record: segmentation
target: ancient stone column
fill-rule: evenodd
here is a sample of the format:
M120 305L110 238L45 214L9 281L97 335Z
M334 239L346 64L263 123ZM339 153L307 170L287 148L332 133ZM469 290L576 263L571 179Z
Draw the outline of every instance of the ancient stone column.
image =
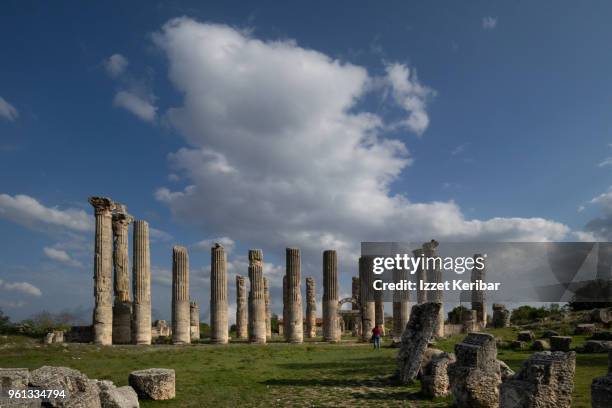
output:
M417 304L422 304L428 301L428 295L426 291L420 289L419 281L427 282L427 277L425 269L421 263L419 263L419 266L416 272L417 294ZM416 258L423 257L424 253L422 247L417 249L413 250L413 257Z
M244 276L237 275L236 278L236 334L238 339L248 339L248 317L247 309L248 311L247 294L245 280Z
M394 341L400 341L402 333L408 323L410 314L409 303L409 291L395 291L393 295L393 335ZM400 282L408 279L409 272L404 269L393 269L393 278L394 282Z
M224 248L220 244L216 243L211 249L211 280L210 313L211 343L216 344L226 344L228 341L228 313L227 290L227 275L226 256Z
M287 342L288 340L288 312L287 289L287 277L285 274L283 277L283 290L282 294L283 298L283 321L282 328L284 337ZM281 330L279 327L279 331Z
M181 246L173 246L172 302L172 340L173 344L190 344L190 315L189 292L189 263L187 249Z
M335 250L326 250L323 254L323 296L322 300L323 316L323 341L336 342L340 341L341 337L338 312L338 282L337 255Z
M375 324L381 329L381 333L384 337L385 333L384 310L384 303L381 298L381 292L377 291L375 294Z
M95 302L93 314L93 325L94 343L102 345L108 345L112 344L113 314L113 297L112 272L113 264L112 260L113 250L112 223L112 212L115 206L111 199L103 197L90 197L88 201L94 207L95 215L95 237L94 260L94 292Z
M260 249L249 250L248 256L249 260L249 265L248 270L250 282L249 303L249 342L264 344L266 343L266 315L263 272L263 253Z
M426 266L427 280L430 282L434 282L438 283L442 282L441 258L438 257L437 253L438 241L432 240L423 244L423 251L426 261ZM435 290L433 291L429 291L428 298L428 302L441 303L441 308L438 317L438 323L434 335L437 337L444 337L444 319L443 290Z
M297 248L286 248L286 302L287 310L286 337L288 342L295 343L303 343L303 318L301 292L301 271L300 250Z
M151 282L150 255L148 225L146 221L138 220L134 222L133 233L133 272L132 276L133 280L132 286L133 296L132 343L140 345L146 345L151 344Z
M480 325L482 329L486 326L487 320L487 310L485 300L485 291L476 289L472 291L472 310L476 310L476 324ZM475 254L473 258L475 263L471 273L471 282L473 283L479 280L485 282L486 266L483 265L481 269L476 262L476 259L480 258L484 262L485 259L482 254Z
M270 301L269 282L267 277L263 277L264 289L265 308L266 320L266 336L268 340L272 338L271 323L271 316Z
M316 337L316 291L315 280L311 277L306 277L306 297L307 301L306 310L306 337L311 338Z
M190 337L192 342L200 340L200 308L197 302L191 300L190 305Z
M360 303L362 309L361 313L362 317L361 331L362 341L369 342L371 336L371 332L375 324L375 305L372 284L372 279L373 257L362 256L359 259Z
M113 344L127 344L131 342L132 306L130 301L129 284L128 232L129 224L133 221L133 217L127 214L124 206L116 207L121 210L114 213L112 217L113 240L114 244L113 258L114 268L114 290L115 298L113 308Z
M359 310L360 296L360 283L358 275L357 277L352 277L352 298L358 303L352 303L351 310ZM352 336L357 337L361 336L361 318L354 318L353 323Z

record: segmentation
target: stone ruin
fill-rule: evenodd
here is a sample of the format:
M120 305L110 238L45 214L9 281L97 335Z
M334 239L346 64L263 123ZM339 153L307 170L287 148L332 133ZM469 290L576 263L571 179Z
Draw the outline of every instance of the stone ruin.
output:
M151 338L165 337L169 337L173 334L171 328L165 320L156 320L153 324L151 331Z
M608 354L608 373L604 376L594 378L591 385L591 400L592 408L609 408L612 400L612 350Z
M51 344L64 343L64 331L60 330L56 330L46 334L43 340L44 345L45 344Z
M423 355L433 337L438 320L438 316L441 310L441 305L438 303L425 303L420 305L414 305L411 312L409 321L401 337L401 345L397 355L397 364L398 374L400 382L407 384L413 382L416 378L421 368Z
M249 263L248 270L250 284L250 288L248 300L248 317L249 321L248 328L249 343L254 343L265 344L267 340L266 313L263 273L263 252L259 249L251 249L248 254Z
M210 319L211 343L216 344L227 344L229 336L228 319L227 272L227 260L225 251L222 245L215 243L211 250L210 294Z
M308 338L312 338L316 337L317 330L316 327L316 286L315 281L313 277L307 277L306 280L306 337Z
M497 350L494 336L484 333L470 333L462 342L455 345L456 362L449 365L448 373L455 406L461 408L497 408L499 404L499 386L502 382L500 364L497 359Z
M284 297L285 303L285 312L284 321L285 327L284 334L287 342L292 343L303 343L303 320L301 290L301 261L300 250L297 248L286 248L286 265L285 284L286 288Z
M510 318L510 311L507 310L505 305L496 303L494 303L492 307L493 307L492 325L495 328L504 328L509 326Z
M575 352L537 352L524 362L521 369L514 375L504 380L500 388L500 408L517 408L521 407L532 408L571 408L575 368Z
M423 394L429 397L444 397L450 394L450 383L448 373L448 369L449 365L456 362L456 358L454 353L441 352L431 357L431 358L427 364L422 367L421 378L421 390Z
M338 307L338 280L337 255L335 250L326 250L323 254L323 296L322 300L323 318L323 341L334 342L340 341L342 332L339 324Z
M191 342L196 341L200 339L200 308L197 302L191 300L190 305L190 332Z
M572 340L572 337L568 336L551 336L550 339L551 351L559 351L566 352L570 351L571 344Z

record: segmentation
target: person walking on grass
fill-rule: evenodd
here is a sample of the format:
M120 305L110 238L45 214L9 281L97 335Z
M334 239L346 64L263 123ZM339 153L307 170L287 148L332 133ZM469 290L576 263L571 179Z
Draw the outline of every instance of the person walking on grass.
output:
M372 337L374 345L374 349L376 350L380 350L381 339L381 335L382 331L377 324L372 330Z

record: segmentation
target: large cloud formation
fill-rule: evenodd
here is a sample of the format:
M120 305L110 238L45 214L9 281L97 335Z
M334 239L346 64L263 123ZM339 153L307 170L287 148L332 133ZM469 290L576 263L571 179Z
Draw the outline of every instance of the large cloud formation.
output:
M412 68L399 63L387 63L385 77L372 77L365 68L336 60L322 53L300 47L294 41L263 41L246 32L223 25L202 23L186 18L171 20L153 36L154 43L165 53L169 61L169 79L184 98L182 105L169 110L166 115L170 124L184 136L189 146L169 155L172 167L189 181L189 185L177 192L161 186L156 193L156 198L167 205L177 218L199 225L211 235L227 236L249 245L272 248L294 245L317 252L330 247L355 253L361 240L427 240L432 237L451 240L560 240L570 231L564 224L540 218L496 218L485 220L467 219L455 202L414 203L407 196L392 192L391 185L411 163L410 155L403 141L385 137L385 131L397 125L376 114L359 110L359 104L370 92L384 92L393 97L384 99L406 113L399 125L420 136L429 124L427 104L435 92L419 82Z

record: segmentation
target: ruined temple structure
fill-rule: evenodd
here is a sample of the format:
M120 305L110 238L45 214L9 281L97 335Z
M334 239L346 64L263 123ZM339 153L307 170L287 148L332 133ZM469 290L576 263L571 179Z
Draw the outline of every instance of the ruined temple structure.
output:
M372 293L372 287L371 283L372 279L373 257L361 256L359 259L359 271L360 293L361 319L362 317L361 328L361 340L368 343L371 337L371 333L375 323L375 306L374 297Z
M151 279L150 256L148 224L147 221L135 220L133 230L133 270L132 279L133 301L132 308L133 312L132 321L132 343L139 345L144 345L151 344L152 333L151 332Z
M315 280L311 277L307 277L306 280L306 338L312 338L316 337L316 291Z
M128 230L129 224L133 221L133 217L128 214L125 206L115 203L115 211L112 216L113 244L114 286L113 322L112 341L113 344L129 344L131 341L132 304L130 300L129 283L129 264L128 241Z
M492 307L493 308L492 325L495 328L504 328L509 326L510 322L510 311L506 309L506 306L502 304L494 303Z
M113 245L112 222L112 214L116 207L114 202L110 198L102 197L90 197L88 201L94 207L95 217L94 274L94 295L95 301L93 315L93 329L94 343L101 345L112 345L113 320L113 279L112 275L113 267Z
M228 332L229 328L228 323L227 269L227 262L225 250L219 243L215 243L211 250L211 265L210 288L210 317L211 343L216 344L227 344L229 337Z
M190 314L189 291L189 263L187 249L181 246L173 246L173 252L172 275L172 340L173 344L189 344L191 339L190 332Z
M409 292L405 291L395 291L393 295L393 331L392 336L395 342L399 341L409 319L410 311L409 306ZM393 272L393 281L398 282L408 279L409 272L404 269L395 269Z
M427 291L421 290L419 285L417 285L417 304L422 304L428 302L428 296ZM418 283L419 281L428 282L426 272L421 263L416 272L416 282ZM414 250L413 251L413 257L416 258L424 256L423 248L419 248Z
M248 320L249 318L248 332L249 342L254 343L265 344L267 340L266 316L266 312L264 290L263 267L263 254L261 250L257 249L249 250L248 256L249 262L248 270L250 283Z
M384 303L382 299L382 295L380 291L377 291L375 294L376 301L375 299L375 325L379 327L383 336L386 335L385 329L384 308Z
M360 308L360 285L359 276L355 277L352 277L352 296L353 300L351 307L353 311L358 311ZM352 336L357 337L361 337L361 318L359 321L354 323L352 327Z
M428 302L441 303L441 309L438 318L439 318L434 335L437 337L444 337L444 319L443 290L433 290L428 292ZM426 276L428 282L434 282L438 283L442 282L442 271L435 262L426 263ZM423 244L423 255L427 258L433 258L438 256L437 253L438 241L432 240Z
M237 274L236 279L236 335L238 339L248 339L248 316L247 309L248 311L247 293L245 279L246 278Z
M322 300L323 316L323 337L324 341L333 342L338 342L341 338L341 331L339 326L338 311L338 280L337 257L336 251L332 250L326 250L323 254L323 296Z
M476 311L476 319L475 324L479 326L479 328L485 328L487 321L487 311L485 295L485 291L483 290L474 289L471 294L472 296L472 310ZM485 257L481 254L475 254L473 258L474 260L474 267L471 273L471 282L481 281L485 282L486 269L485 265L481 269L476 261L479 257L484 263Z
M285 336L287 342L294 343L303 343L303 320L301 290L301 269L300 250L297 248L286 248L286 271L285 310L286 314L285 319Z
M190 305L190 334L191 342L200 340L200 308L197 302L191 300Z

